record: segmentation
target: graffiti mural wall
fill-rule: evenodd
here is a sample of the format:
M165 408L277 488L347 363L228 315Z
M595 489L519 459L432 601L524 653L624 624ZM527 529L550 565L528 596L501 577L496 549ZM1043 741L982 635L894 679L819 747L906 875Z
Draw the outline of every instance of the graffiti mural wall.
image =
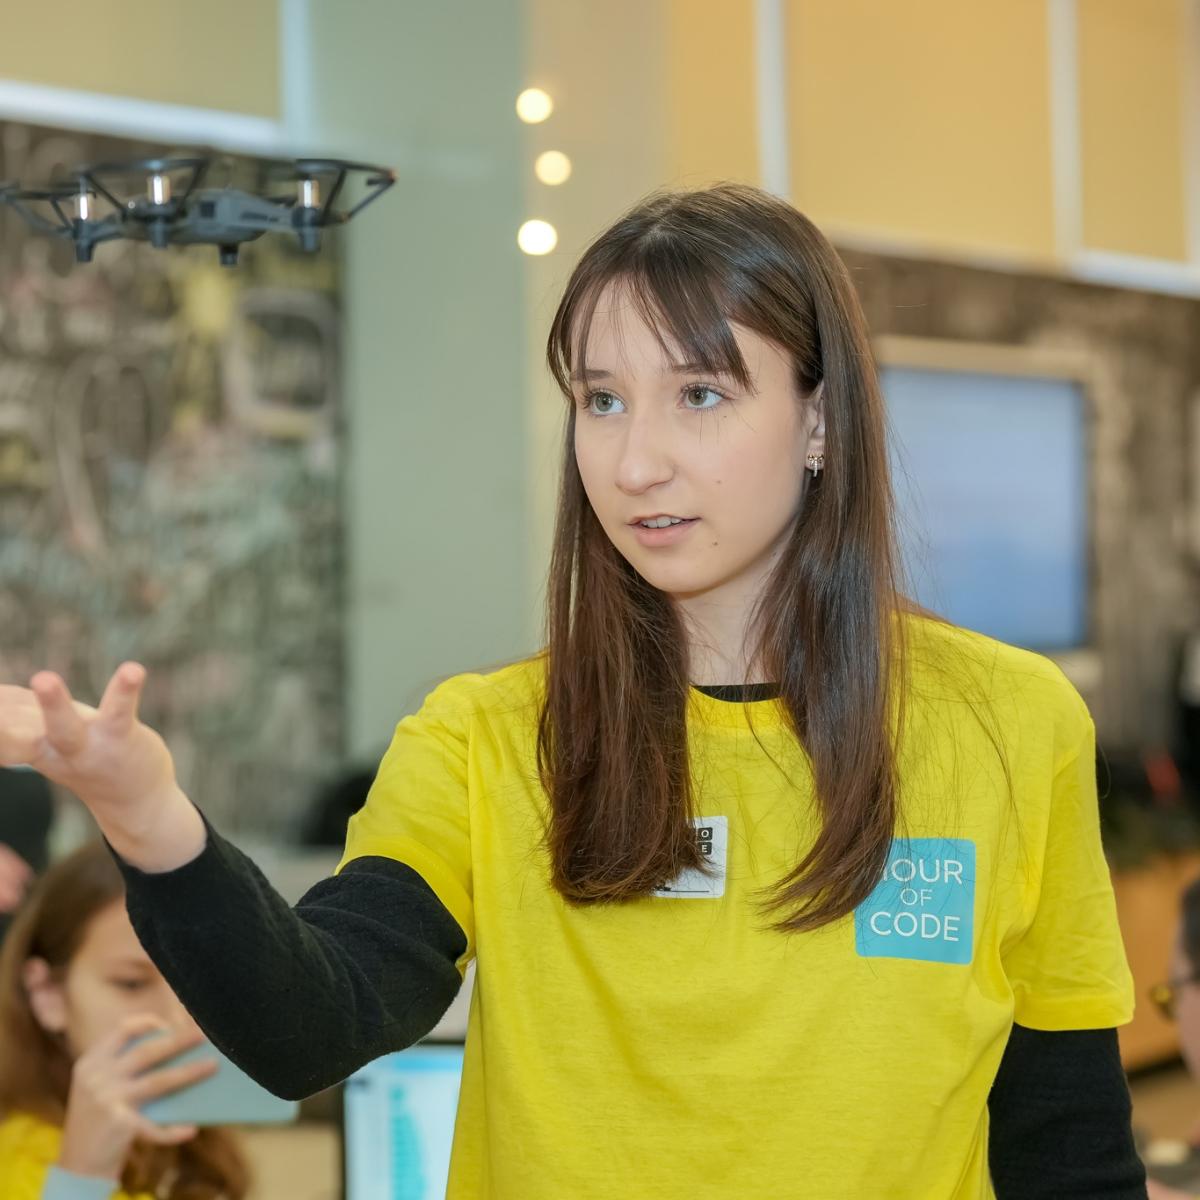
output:
M93 264L75 265L71 245L31 233L13 212L0 211L0 680L23 683L43 665L63 673L80 699L95 703L114 667L127 657L144 662L150 673L141 715L169 741L184 788L223 829L264 833L288 830L342 751L341 439L338 409L338 271L333 237L317 255L304 255L285 237L267 237L244 248L240 267L221 268L214 247L155 249L118 240L98 247ZM0 179L44 182L66 166L162 153L163 148L0 121Z

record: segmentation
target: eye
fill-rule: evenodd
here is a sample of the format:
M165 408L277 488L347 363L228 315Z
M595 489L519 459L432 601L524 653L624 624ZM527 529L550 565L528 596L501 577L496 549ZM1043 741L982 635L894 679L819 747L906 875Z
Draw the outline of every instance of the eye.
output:
M147 986L148 981L141 978L116 978L110 981L118 989L131 992L140 990Z
M616 411L615 406L623 403L611 393L603 391L594 391L586 394L583 399L583 406L589 414L596 416L604 416Z
M711 386L703 384L693 384L684 389L685 407L697 411L702 411L716 407L725 399L724 395ZM698 397L700 403L692 403Z

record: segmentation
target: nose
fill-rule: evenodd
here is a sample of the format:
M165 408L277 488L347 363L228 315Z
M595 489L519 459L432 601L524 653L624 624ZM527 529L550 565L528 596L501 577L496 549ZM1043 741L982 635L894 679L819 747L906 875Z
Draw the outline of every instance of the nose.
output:
M194 1033L199 1031L199 1027L192 1016L173 992L168 991L163 1000L163 1009L162 1016L172 1028L181 1032Z
M670 480L675 472L674 459L670 450L667 432L651 406L644 406L643 411L635 414L626 425L617 463L615 482L622 491L630 495L639 495L655 485Z

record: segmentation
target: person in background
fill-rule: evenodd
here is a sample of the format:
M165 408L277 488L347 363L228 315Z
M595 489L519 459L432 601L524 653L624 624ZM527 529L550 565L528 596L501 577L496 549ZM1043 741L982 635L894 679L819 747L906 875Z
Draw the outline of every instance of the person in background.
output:
M122 877L103 843L97 840L55 864L35 884L12 925L0 957L0 1196L7 1200L106 1200L130 1197L163 1197L169 1200L242 1200L248 1189L248 1173L239 1148L228 1131L184 1126L160 1127L138 1113L139 1104L211 1075L213 1060L161 1069L165 1059L200 1042L202 1035L140 945L126 915ZM130 1041L153 1030L164 1034L134 1046Z
M54 809L52 793L48 781L34 770L15 768L0 768L0 941L9 926L13 912L17 909L35 875L45 869L49 857L48 844Z
M7 917L19 906L33 875L32 867L10 846L0 843L0 914L4 915L0 922L0 933L7 924Z
M1168 980L1153 987L1149 995L1166 1018L1177 1022L1183 1060L1193 1080L1200 1081L1200 880L1196 880L1184 891L1181 901L1180 921L1173 943ZM1187 1140L1188 1157L1180 1162L1154 1163L1153 1153L1148 1153L1148 1193L1150 1200L1195 1200L1200 1197L1200 1122L1197 1122ZM1144 1131L1138 1129L1137 1135L1145 1153L1153 1149Z

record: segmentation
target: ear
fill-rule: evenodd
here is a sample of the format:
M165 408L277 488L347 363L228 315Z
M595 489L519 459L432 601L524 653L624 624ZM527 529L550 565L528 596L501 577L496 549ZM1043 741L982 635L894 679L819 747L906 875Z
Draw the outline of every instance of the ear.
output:
M804 401L805 427L811 430L808 437L805 454L823 454L825 450L825 429L823 395L824 391L824 379L822 379Z
M67 1030L67 1012L66 999L61 984L57 982L48 963L43 958L33 957L26 961L22 969L22 979L33 1015L42 1028L51 1034L62 1034Z

